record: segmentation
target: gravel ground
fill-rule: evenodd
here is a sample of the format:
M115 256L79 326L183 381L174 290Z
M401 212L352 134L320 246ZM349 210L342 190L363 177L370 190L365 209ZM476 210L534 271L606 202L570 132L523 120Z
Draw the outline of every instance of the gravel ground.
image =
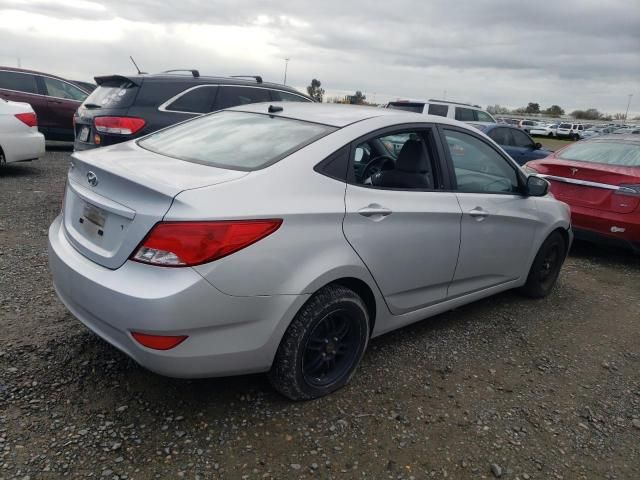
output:
M53 151L37 162L9 165L0 175L0 479L100 478L105 479L197 478L384 478L397 479L446 478L573 479L590 478L640 479L640 260L632 255L576 244L551 297L540 301L526 300L511 292L487 299L374 340L352 385L327 398L305 403L290 403L272 391L263 375L195 381L167 379L148 372L88 332L64 309L53 292L47 267L46 238L48 225L59 212L69 151Z

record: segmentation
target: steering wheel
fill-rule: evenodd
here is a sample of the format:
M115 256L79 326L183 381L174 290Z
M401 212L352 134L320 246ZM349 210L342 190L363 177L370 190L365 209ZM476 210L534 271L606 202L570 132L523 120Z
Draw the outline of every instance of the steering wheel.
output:
M363 181L384 170L390 170L394 168L395 164L395 159L388 155L380 155L370 160L365 167L362 172L362 177Z

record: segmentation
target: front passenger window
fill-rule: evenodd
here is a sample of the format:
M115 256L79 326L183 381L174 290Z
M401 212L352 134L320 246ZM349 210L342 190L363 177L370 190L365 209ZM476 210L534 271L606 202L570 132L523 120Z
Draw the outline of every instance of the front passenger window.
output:
M362 142L352 149L352 179L359 185L382 188L430 190L435 188L435 176L432 149L429 141L430 137L424 131L402 131L381 136Z
M518 175L515 167L488 144L472 135L452 130L445 130L446 141L454 168L458 191L472 193L519 193Z

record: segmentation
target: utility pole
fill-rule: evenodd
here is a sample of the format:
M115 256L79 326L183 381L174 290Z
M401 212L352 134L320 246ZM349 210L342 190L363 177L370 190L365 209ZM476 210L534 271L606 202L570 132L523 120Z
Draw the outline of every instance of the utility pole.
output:
M290 59L291 58L285 58L284 61L285 61L284 78L283 84L286 85L287 77L288 64Z
M625 115L625 123L627 120L628 114L632 97L633 97L633 94L629 94L628 97L628 102Z

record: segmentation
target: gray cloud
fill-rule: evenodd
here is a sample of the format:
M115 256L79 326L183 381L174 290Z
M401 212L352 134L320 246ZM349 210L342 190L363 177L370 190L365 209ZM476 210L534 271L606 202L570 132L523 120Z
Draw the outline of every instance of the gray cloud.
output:
M557 103L568 109L593 106L611 112L625 110L627 93L633 93L640 106L640 3L636 0L566 0L562 2L517 2L510 0L479 2L471 0L445 1L398 0L394 2L345 1L329 0L316 5L282 0L245 0L225 1L187 0L168 2L149 0L100 2L105 10L97 12L83 3L63 2L63 6L43 1L0 0L0 64L19 54L35 68L86 78L95 73L130 70L126 57L132 53L148 69L158 70L179 66L196 66L205 71L220 73L260 71L265 77L280 81L284 56L292 57L289 77L295 85L305 86L313 76L321 79L328 90L347 91L359 89L377 93L380 100L395 97L427 97L443 95L445 89L450 98L484 104L498 103L517 107L533 100L545 105ZM188 24L252 28L259 19L261 28L270 33L276 54L260 63L218 55L205 44L195 46L172 36L170 44L130 32L115 45L101 45L88 38L41 43L37 38L2 32L2 10L19 10L63 19L121 19L164 27Z

